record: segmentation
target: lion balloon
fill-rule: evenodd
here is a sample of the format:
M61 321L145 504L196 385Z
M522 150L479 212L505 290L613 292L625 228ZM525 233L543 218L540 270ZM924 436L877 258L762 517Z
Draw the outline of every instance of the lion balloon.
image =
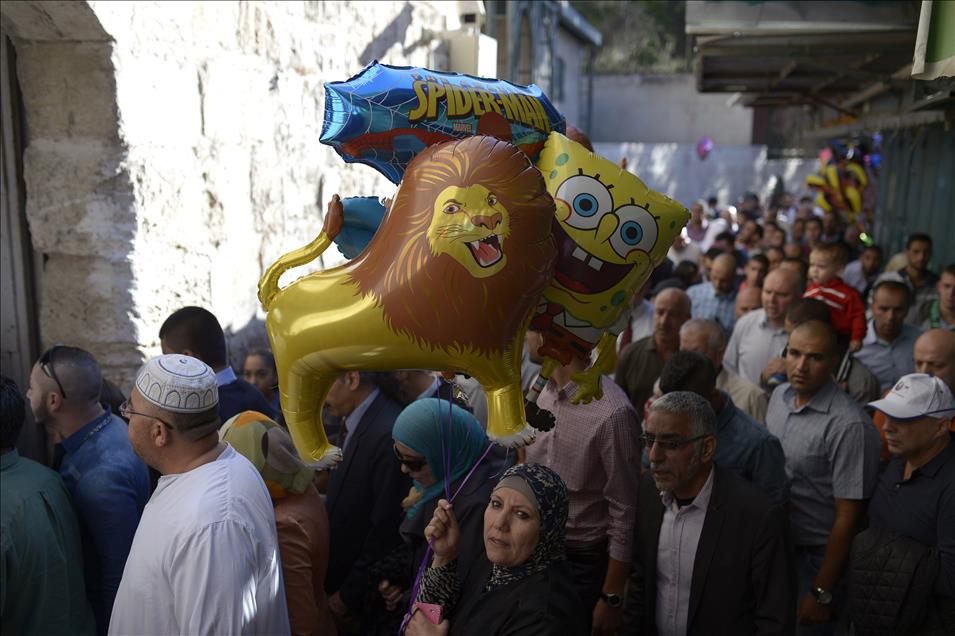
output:
M282 411L301 457L317 467L334 465L341 458L340 450L328 444L322 420L322 407L332 383L344 371L384 371L411 368L469 373L482 383L488 398L488 435L498 443L516 447L531 442L535 433L526 423L520 379L520 363L524 333L538 299L553 275L556 251L551 231L555 207L540 173L517 147L490 137L476 136L428 147L410 163L390 209L370 243L355 259L339 267L310 274L279 290L278 278L288 269L314 259L329 246L336 230L327 227L311 245L283 256L267 270L259 285L259 299L268 312L267 327L279 376Z

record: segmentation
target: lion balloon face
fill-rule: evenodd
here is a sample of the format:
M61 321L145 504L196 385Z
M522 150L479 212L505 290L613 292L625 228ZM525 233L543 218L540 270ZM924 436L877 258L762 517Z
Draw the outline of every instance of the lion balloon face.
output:
M440 192L434 203L432 220L427 234L432 253L436 255L446 253L456 260L474 277L481 278L492 276L505 268L507 261L505 242L510 232L510 214L495 194L481 184L477 184L467 187L449 186Z

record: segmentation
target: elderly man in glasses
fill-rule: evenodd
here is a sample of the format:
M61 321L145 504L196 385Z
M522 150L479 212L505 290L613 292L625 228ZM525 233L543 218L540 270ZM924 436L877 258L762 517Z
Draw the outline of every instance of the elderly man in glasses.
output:
M106 633L111 611L136 528L150 494L149 474L145 465L134 453L127 436L126 424L99 404L103 377L99 365L90 353L75 347L57 345L45 352L32 368L27 395L35 419L55 443L53 468L58 471L71 495L79 518L84 557L83 561L87 593L94 611L98 634Z
M137 529L111 617L110 634L288 634L290 630L272 501L260 473L251 462L218 437L219 415L216 373L204 363L187 355L172 354L150 359L138 372L130 399L120 408L129 421L128 436L137 454L162 475Z
M650 471L643 475L638 492L634 558L624 627L619 634L655 633L661 636L727 633L792 633L795 616L795 578L784 513L767 495L729 470L715 465L717 417L709 403L695 392L673 391L654 401L644 424L643 442L650 457Z

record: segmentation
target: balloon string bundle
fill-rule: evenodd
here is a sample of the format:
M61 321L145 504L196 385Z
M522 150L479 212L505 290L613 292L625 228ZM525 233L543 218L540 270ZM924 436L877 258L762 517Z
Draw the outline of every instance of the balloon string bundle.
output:
M413 587L412 587L409 605L398 631L399 636L403 635L411 618L414 605L419 592L425 569L427 568L433 549L433 542L429 540L427 548L418 569ZM449 504L453 502L472 476L477 468L485 459L494 444L489 442L486 448L478 460L464 478L453 495L448 496ZM445 485L446 493L450 493L449 480L448 474L446 471L445 480Z

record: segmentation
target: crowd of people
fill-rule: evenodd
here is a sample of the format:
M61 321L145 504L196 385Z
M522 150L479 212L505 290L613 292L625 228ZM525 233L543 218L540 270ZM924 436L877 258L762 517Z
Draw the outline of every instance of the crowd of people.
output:
M555 372L537 401L557 422L523 450L504 449L486 437L487 402L474 378L421 371L340 373L325 400L329 437L344 453L334 470L317 470L301 460L283 423L275 361L269 350L251 350L238 371L229 366L224 332L214 314L197 306L176 310L158 330L163 353L142 365L128 397L108 389L95 357L77 347L56 345L35 361L25 392L6 377L0 386L2 487L2 628L10 634L542 634L719 634L950 633L955 607L955 263L932 272L932 237L912 233L903 253L889 258L838 215L784 194L764 211L756 195L746 194L737 208L718 210L714 200L693 203L689 225L632 303L630 321L619 335L617 371L604 379L602 399L577 403L575 379L589 361L578 358ZM53 446L49 467L20 456L15 446L29 409ZM541 335L528 330L522 368L525 390L539 370Z

